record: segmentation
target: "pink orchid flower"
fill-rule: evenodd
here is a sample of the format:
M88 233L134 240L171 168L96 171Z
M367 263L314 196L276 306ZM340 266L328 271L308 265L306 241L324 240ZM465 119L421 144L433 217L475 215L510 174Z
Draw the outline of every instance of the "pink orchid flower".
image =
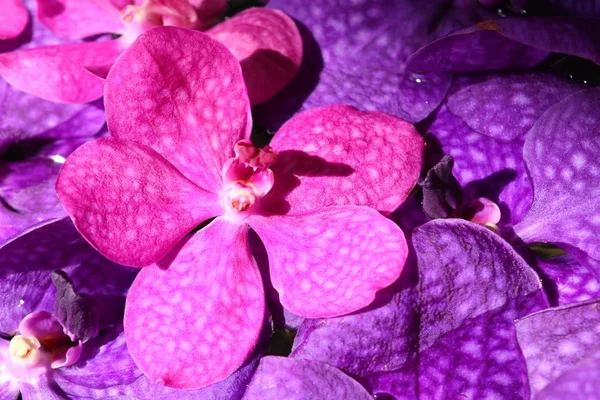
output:
M347 106L333 106L307 111L288 121L275 136L270 147L255 148L248 139L252 125L250 104L239 63L223 45L202 33L164 26L145 33L119 58L107 77L105 100L108 125L112 137L84 144L69 157L59 175L56 192L83 237L108 258L125 265L143 267L128 295L124 324L129 351L141 370L152 379L177 388L197 388L222 380L240 367L256 345L264 319L265 299L261 277L248 245L248 228L255 230L267 250L271 280L285 308L304 317L331 317L352 312L370 304L378 291L394 282L401 275L407 254L407 244L400 228L377 211L389 213L402 203L418 179L422 161L423 141L411 124L379 112L362 112ZM215 217L207 226L190 235L196 226Z
M205 30L223 14L227 5L227 0L37 0L37 18L59 37L71 39L87 38L106 33L121 35L117 39L92 41L43 47L7 53L0 55L0 76L17 89L51 101L74 103L85 103L99 98L103 95L104 79L117 57L142 33L153 28L165 25ZM264 8L251 8L207 30L208 34L226 45L240 61L253 106L268 100L286 85L297 73L302 57L302 42L297 28L292 19L280 11Z
M23 32L29 21L29 15L21 0L0 0L0 40L12 39L12 38L16 37Z

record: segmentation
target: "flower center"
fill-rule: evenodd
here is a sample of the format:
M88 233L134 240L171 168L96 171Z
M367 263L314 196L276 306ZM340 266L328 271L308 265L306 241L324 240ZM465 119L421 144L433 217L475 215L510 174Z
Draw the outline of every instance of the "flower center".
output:
M226 217L236 221L244 220L252 212L256 202L270 191L274 183L274 174L268 167L276 160L277 154L268 146L262 149L255 147L250 141L244 140L237 143L234 148L236 156L228 160L223 167L223 179L224 187L221 195Z
M10 340L9 347L9 351L12 360L21 363L32 365L36 364L39 360L41 356L41 345L38 339L32 336L27 336L17 335Z

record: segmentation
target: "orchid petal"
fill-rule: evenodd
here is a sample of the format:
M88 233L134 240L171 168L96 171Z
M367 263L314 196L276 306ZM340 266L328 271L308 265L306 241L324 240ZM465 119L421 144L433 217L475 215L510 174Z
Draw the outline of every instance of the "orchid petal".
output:
M520 67L531 67L536 65L552 53L560 53L573 55L600 63L600 49L597 29L588 22L557 18L530 17L532 18L507 18L483 22L471 27L455 31L421 48L407 60L407 70L420 73L449 71L458 72L476 71Z
M208 226L191 236L168 266L161 268L160 264L142 270L133 284L128 296L125 315L125 332L129 350L136 363L152 381L159 381L169 387L191 389L201 388L222 380L229 376L244 363L257 344L263 323L265 303L260 274L251 256L248 245L247 230L245 225L232 224L222 218L218 218Z
M335 316L350 313L370 304L379 290L392 284L399 276L405 264L408 248L402 231L394 223L370 208L355 206L332 206L296 216L249 217L248 222L263 242L267 250L273 287L279 292L281 304L293 313L310 318Z
M3 205L0 205L0 245L4 245L9 241L29 230L46 223L52 220L65 217L66 215L62 205L58 204L57 206L49 210L41 211L37 211L34 213L23 213L17 212Z
M203 221L219 214L221 210L218 196L200 189L178 172L168 161L148 147L114 139L101 139L82 145L70 156L60 172L57 182L57 193L63 205L84 237L105 256L121 264L140 267L149 265L159 260L184 236Z
M104 81L86 70L84 66L113 63L123 49L121 42L116 39L106 41L74 43L43 47L0 54L0 75L11 85L20 90L51 101L73 103L84 103L101 98L103 91Z
M527 135L523 155L533 183L534 191L534 201L527 215L515 228L515 231L524 242L550 242L562 246L569 246L577 248L596 260L600 260L600 248L596 234L600 220L598 216L600 209L600 187L598 177L600 170L598 162L600 151L600 89L592 88L574 94L547 110Z
M292 213L305 212L322 206L337 205L366 205L377 209L382 212L391 212L403 202L416 183L421 169L423 140L411 124L386 114L373 112L362 112L348 106L332 106L308 111L298 115L284 125L272 140L271 146L279 152L279 160L271 167L275 173L275 187L271 190L273 198L282 197L289 203ZM292 182L297 187L288 187Z
M485 81L479 84L475 84L463 89L448 98L448 107L451 112L461 118L472 130L499 140L510 141L521 135L525 134L534 124L544 111L576 91L581 90L584 86L563 78L548 74L534 73L514 74Z
M123 23L120 18L120 11L108 0L88 0L84 1L76 0L36 0L37 6L37 18L58 36L67 39L79 39L104 33L118 32L123 29Z
M324 363L314 361L293 359L282 357L268 356L262 358L243 398L245 400L281 399L292 400L318 399L327 400L347 399L360 400L368 400L372 398L362 386L344 373Z
M16 381L9 379L2 379L0 382L0 398L7 400L18 400L20 393L19 385ZM6 367L11 361L9 350L9 341L0 338L0 376L5 376L6 372Z
M208 26L216 19L222 15L227 11L228 4L228 0L187 0L196 10L198 15L199 21L199 25L197 28L202 30Z
M26 27L29 21L29 14L22 2L22 0L4 0L0 2L2 10L0 17L0 40L10 39L18 36Z
M159 27L145 33L121 56L109 74L106 82L106 111L108 124L112 137L132 141L149 146L162 155L189 179L205 189L216 192L222 189L221 168L227 159L233 156L233 147L238 140L249 137L252 124L249 104L239 63L224 46L202 33L174 27Z
M253 8L244 11L210 29L207 34L224 44L234 54L241 64L251 104L256 105L264 102L270 99L284 87L297 75L302 59L302 41L298 29L290 17L280 11L263 8Z
M600 325L599 300L594 300L563 307L545 310L528 316L516 322L517 335L527 366L532 399L553 399L564 398L583 399L594 398L600 388L599 380L600 374L600 347L596 338Z

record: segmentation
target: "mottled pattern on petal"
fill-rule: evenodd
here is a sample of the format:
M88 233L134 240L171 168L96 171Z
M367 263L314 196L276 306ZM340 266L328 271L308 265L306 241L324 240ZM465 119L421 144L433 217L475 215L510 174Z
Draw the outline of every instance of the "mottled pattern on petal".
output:
M448 98L447 104L450 111L459 117L474 131L487 135L495 139L510 141L526 133L543 113L546 109L562 100L571 94L585 87L567 79L548 74L536 73L524 73L504 76L488 80L479 84L475 84L459 91Z
M58 204L57 206L49 210L25 214L14 211L4 206L0 206L0 245L3 245L11 239L19 235L28 230L54 219L66 217L66 214L61 204Z
M113 63L123 49L122 44L117 40L106 41L74 43L35 48L0 54L0 75L9 83L17 89L51 101L73 103L83 103L95 100L102 97L105 81L83 68L87 65L101 65Z
M396 209L404 200L417 182L422 165L423 140L412 125L400 119L383 113L363 112L348 106L331 106L308 111L298 115L284 125L272 140L271 145L279 154L279 160L271 167L275 173L275 185L266 201L276 201L284 197L292 213L300 213L331 205L366 205L387 213Z
M108 0L88 0L84 1L78 0L37 0L37 18L58 36L69 39L78 39L103 33L119 32L124 27L120 17L119 10Z
M564 307L546 310L526 317L516 323L518 340L526 361L532 398L537 399L591 399L598 395L600 371L600 346L597 339L600 328L600 302L595 300Z
M13 209L17 211L27 213L48 210L57 206L59 202L54 189L57 174L62 165L48 159L43 159L12 163L4 163L0 164L0 197Z
M187 389L201 388L225 379L242 366L257 345L265 311L265 303L260 274L249 250L246 225L232 224L224 219L218 218L209 225L189 238L178 252L170 255L169 260L141 270L128 295L125 317L125 329L128 348L136 363L153 382L161 381L168 387Z
M322 362L271 356L262 358L243 398L245 400L281 399L298 400L320 399L325 400L352 399L357 400L367 400L372 398L362 386L339 370Z
M282 12L265 8L252 8L236 15L218 24L206 33L210 36L224 44L236 57L240 61L250 100L252 105L263 103L271 98L284 87L297 75L302 59L302 41L298 29L292 20Z
M36 380L32 382L19 382L19 388L23 399L67 400L63 395L57 391L53 384L46 375L42 375Z
M248 222L263 242L268 254L272 285L279 292L281 304L290 311L304 317L331 317L350 313L370 304L378 291L390 285L400 276L406 260L408 249L403 233L394 223L370 208L354 206L333 206L296 216L251 217Z
M447 110L447 106L439 109L435 120L428 130L440 144L443 151L455 159L454 174L465 189L466 195L470 198L485 197L497 203L500 207L503 218L502 223L515 223L521 220L528 210L531 204L533 196L531 183L527 174L522 156L524 137L519 137L510 142L500 141L473 131L459 118ZM431 147L435 147L435 140L425 139Z
M218 196L200 189L184 177L160 155L148 147L114 139L106 138L87 143L76 150L68 159L62 169L57 182L57 192L62 203L83 236L104 255L117 262L132 266L147 266L159 260L184 236L203 221L220 214L221 209Z
M233 155L233 147L238 140L249 137L252 124L249 102L239 63L223 45L202 33L174 27L160 27L151 30L140 36L115 64L108 76L105 97L107 120L111 135L120 139L133 141L150 146L163 156L188 178L206 190L219 191L222 185L221 168L225 161Z
M483 22L471 27L456 31L423 47L413 54L407 62L407 68L411 71L422 73L448 71L460 72L534 66L543 60L551 53L560 53L578 56L600 63L600 36L597 28L588 22L562 18L542 17L521 18L516 17Z
M600 222L600 162L600 89L592 88L577 93L548 109L528 134L524 149L524 158L533 183L534 199L531 209L521 223L515 227L515 232L526 242L550 242L577 248L596 260L600 260L600 244L597 233Z
M26 27L29 20L29 14L27 10L24 6L21 0L2 0L0 3L0 7L3 11L0 15L0 40L10 39L18 36Z

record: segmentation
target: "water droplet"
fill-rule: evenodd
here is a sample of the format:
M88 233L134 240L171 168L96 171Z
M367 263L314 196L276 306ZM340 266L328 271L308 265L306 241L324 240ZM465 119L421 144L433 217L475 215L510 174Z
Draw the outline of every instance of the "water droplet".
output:
M22 298L20 301L19 299L19 303L18 307L20 307L24 304L24 300Z
M56 154L49 157L50 159L56 163L63 164L65 163L66 159L66 158L60 155Z

